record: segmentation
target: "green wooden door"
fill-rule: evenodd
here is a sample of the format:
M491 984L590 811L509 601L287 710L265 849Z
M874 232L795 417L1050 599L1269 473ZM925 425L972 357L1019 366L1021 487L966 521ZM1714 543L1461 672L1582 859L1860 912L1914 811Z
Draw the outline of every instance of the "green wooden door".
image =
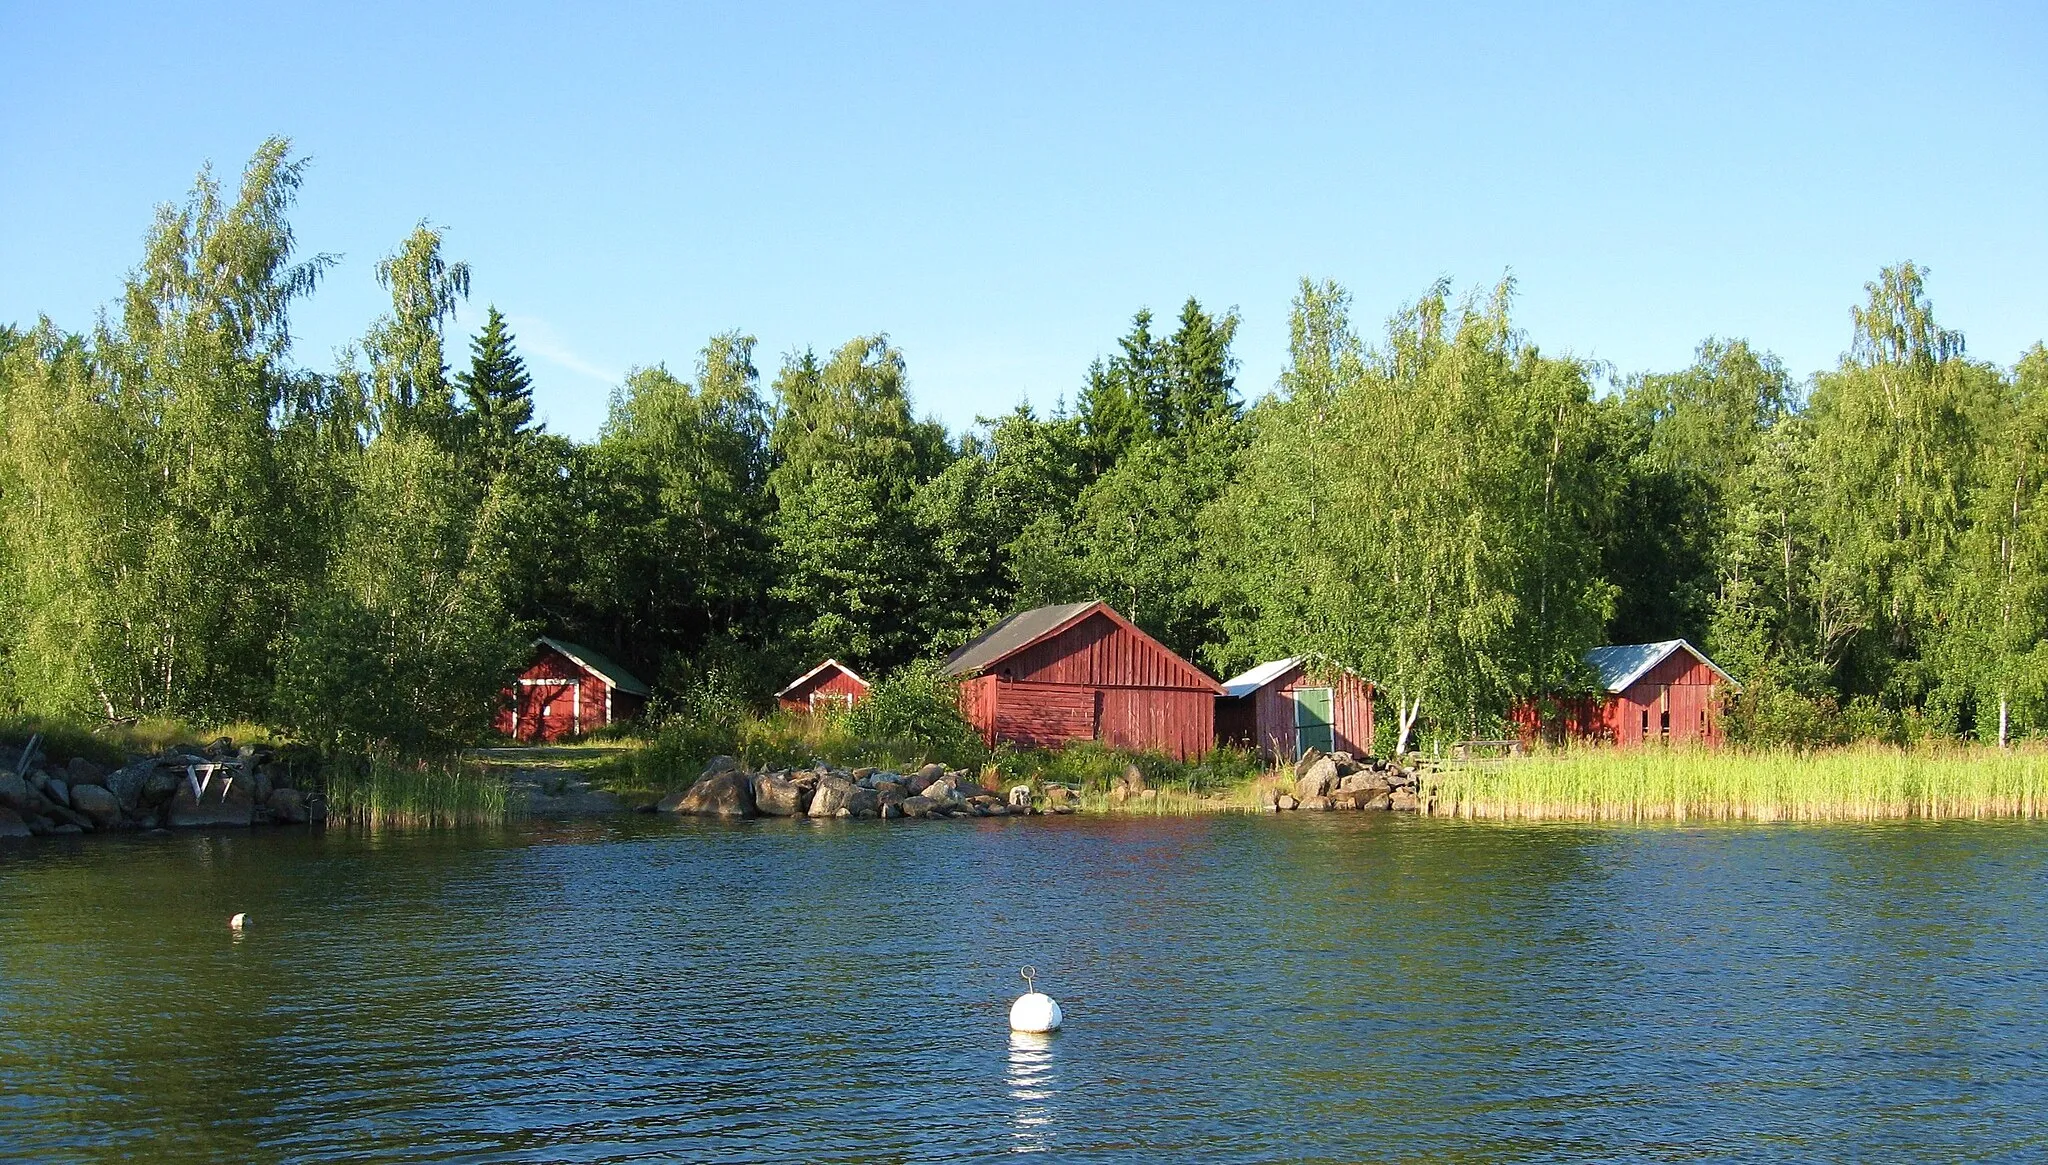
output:
M1296 689L1294 696L1297 757L1312 747L1326 753L1333 750L1334 738L1333 715L1333 689L1327 688Z

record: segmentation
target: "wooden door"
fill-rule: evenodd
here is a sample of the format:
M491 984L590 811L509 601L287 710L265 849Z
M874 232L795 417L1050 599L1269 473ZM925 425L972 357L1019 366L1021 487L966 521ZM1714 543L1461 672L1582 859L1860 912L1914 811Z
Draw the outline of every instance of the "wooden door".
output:
M1334 749L1334 691L1330 688L1302 688L1292 693L1295 712L1296 756L1304 755L1311 747L1327 754Z

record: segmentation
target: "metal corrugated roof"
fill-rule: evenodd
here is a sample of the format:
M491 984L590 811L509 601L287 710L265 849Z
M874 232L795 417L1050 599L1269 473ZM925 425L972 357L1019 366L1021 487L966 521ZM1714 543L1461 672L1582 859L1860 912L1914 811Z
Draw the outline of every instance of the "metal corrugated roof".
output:
M1682 648L1732 685L1739 686L1725 670L1683 638L1644 644L1602 646L1588 650L1583 659L1598 672L1601 685L1610 693L1620 693L1675 652Z
M1250 695L1283 675L1301 662L1300 657L1290 657L1260 664L1231 679L1224 681L1222 685L1225 695L1234 698L1241 698Z
M1095 601L1041 607L1016 613L999 621L982 634L951 653L942 666L948 676L961 677L973 675L1059 628L1085 611L1098 605Z
M602 654L582 645L543 636L535 641L536 646L545 645L559 652L605 681L618 691L644 696L651 695L651 689L625 669Z

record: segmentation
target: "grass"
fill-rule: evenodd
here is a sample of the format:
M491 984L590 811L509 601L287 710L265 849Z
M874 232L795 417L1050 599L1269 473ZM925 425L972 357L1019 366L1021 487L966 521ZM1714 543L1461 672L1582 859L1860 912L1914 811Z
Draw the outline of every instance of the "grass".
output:
M2036 749L2001 752L1986 748L1906 749L1862 746L1812 752L1667 749L1580 749L1442 770L1425 778L1424 804L1433 815L1472 818L1589 821L1863 821L1909 819L2031 818L2048 814L2048 751Z
M373 761L332 766L325 778L329 819L343 824L373 829L398 828L440 828L497 823L507 816L507 786L503 777L473 763L397 765Z

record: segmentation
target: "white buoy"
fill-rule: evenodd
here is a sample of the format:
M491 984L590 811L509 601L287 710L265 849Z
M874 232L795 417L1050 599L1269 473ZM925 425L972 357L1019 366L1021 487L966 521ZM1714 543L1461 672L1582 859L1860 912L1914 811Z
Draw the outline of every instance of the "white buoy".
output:
M1063 1021L1063 1013L1057 1001L1034 989L1035 967L1026 967L1020 972L1027 985L1027 992L1013 1003L1010 1013L1010 1025L1013 1031L1029 1033L1046 1033L1059 1029Z
M230 919L228 924L231 930L238 933L247 930L248 915L244 912L234 914Z

